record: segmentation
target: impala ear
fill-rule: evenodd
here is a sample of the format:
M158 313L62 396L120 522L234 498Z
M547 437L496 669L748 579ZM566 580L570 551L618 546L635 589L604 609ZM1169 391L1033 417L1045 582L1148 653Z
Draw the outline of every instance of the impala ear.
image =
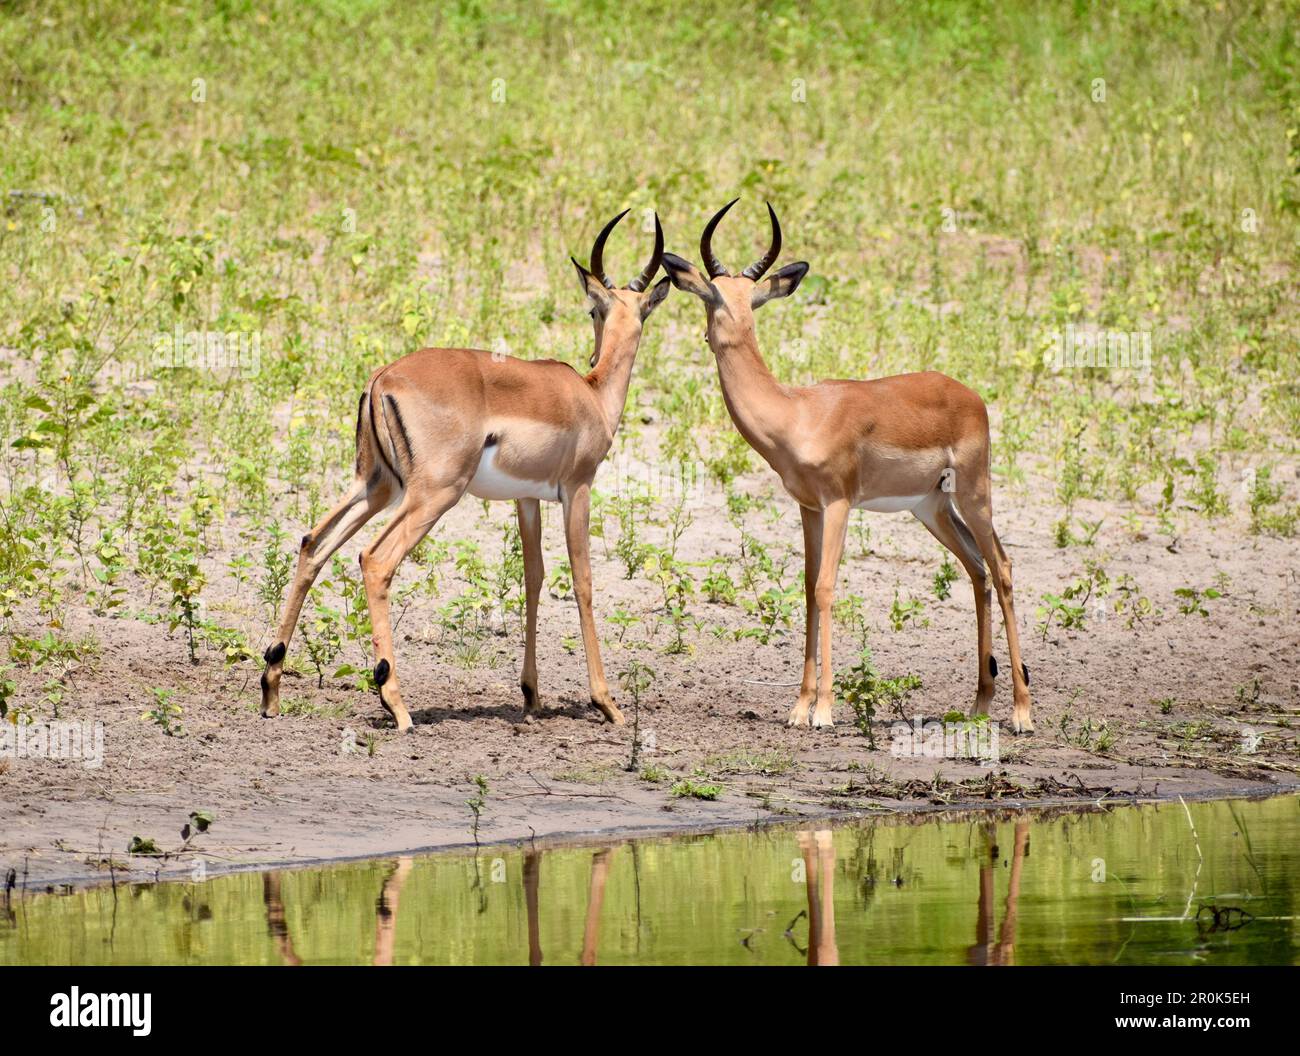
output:
M644 295L641 304L640 316L643 322L667 297L672 287L672 281L666 277L659 280L648 294Z
M665 253L663 259L663 266L674 286L683 291L694 294L709 304L717 305L722 302L721 295L715 286L689 262L675 254Z
M610 298L609 292L601 281L573 257L570 257L572 262L578 274L578 280L583 293L595 307L603 308L607 305Z
M769 300L788 296L795 291L811 267L807 262L797 262L785 266L755 285L751 294L751 307L756 309Z

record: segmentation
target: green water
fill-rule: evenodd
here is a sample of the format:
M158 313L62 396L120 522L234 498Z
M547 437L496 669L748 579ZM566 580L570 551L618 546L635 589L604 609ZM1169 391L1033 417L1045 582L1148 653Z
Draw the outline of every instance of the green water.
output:
M921 822L882 818L834 827L788 827L705 836L641 840L604 848L486 849L478 855L443 854L150 885L104 889L16 898L0 920L0 964L230 963L623 964L725 963L964 964L1007 963L1300 964L1296 916L1300 911L1300 797L1168 805L1086 814Z

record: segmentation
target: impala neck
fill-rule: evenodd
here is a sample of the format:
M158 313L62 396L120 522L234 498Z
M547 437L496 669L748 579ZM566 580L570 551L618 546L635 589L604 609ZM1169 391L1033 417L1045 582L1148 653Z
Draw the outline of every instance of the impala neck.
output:
M787 395L765 365L758 348L753 326L736 334L724 336L711 326L708 339L716 361L725 403L733 421L748 443L770 463L770 456L788 427L789 411Z
M640 332L638 328L635 332L616 334L605 331L596 339L600 354L596 367L585 378L597 396L612 439L619 426L624 410L632 371L640 339Z

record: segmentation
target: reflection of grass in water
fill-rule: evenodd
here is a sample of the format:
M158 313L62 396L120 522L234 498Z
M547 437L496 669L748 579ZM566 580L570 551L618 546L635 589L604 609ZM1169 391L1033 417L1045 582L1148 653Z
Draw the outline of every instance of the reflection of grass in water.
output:
M1257 919L1248 927L1204 942L1189 919L1125 923L1123 917L1177 915L1182 909L1191 851L1185 812L1177 803L1085 815L1039 812L1029 816L1030 841L1021 865L1015 949L1019 963L1168 963L1196 956L1214 963L1293 962L1300 955L1289 923ZM601 910L601 963L789 963L793 955L776 930L806 907L807 885L792 878L802 825L634 842L635 854L617 851L610 857ZM963 963L977 945L981 862L971 840L994 825L997 928L1005 922L1015 825L1027 816L1009 812L948 820L873 818L869 824L834 827L837 942L846 962ZM253 874L218 875L205 882L135 886L124 899L120 873L117 906L108 886L67 896L35 895L14 902L21 928L0 926L0 963L277 963L283 955L268 927L263 877ZM393 954L398 962L526 963L529 931L524 898L525 853L503 846L485 854L451 853L414 859L393 925ZM1190 805L1205 855L1202 888L1223 893L1255 888L1256 871L1272 878L1273 914L1295 913L1300 895L1286 883L1300 858L1299 797ZM296 953L306 963L369 963L375 952L377 900L392 872L389 860L283 872L277 898ZM548 963L574 963L579 958L593 884L590 847L534 848L541 945ZM1104 858L1117 887L1089 879L1094 858ZM1235 842L1244 820L1250 824L1250 866ZM779 920L742 947L737 930Z
M1235 802L1228 802L1228 809L1240 835L1245 845L1246 850L1243 856L1259 881L1265 898L1269 896L1268 883L1256 860L1248 825L1244 816Z

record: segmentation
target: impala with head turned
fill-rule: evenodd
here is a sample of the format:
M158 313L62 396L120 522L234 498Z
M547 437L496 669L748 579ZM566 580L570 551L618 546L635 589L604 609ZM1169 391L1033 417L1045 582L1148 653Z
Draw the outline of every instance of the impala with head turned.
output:
M359 557L371 620L376 664L373 674L382 704L403 732L412 726L396 675L389 610L389 589L399 563L464 495L516 503L525 569L526 637L521 682L526 720L540 714L535 651L537 606L543 578L540 502L560 502L586 657L591 703L610 723L624 722L606 684L593 615L589 547L590 486L619 426L644 322L672 288L667 278L650 287L663 257L663 235L656 215L654 251L643 273L620 289L605 276L603 257L605 241L626 210L600 230L587 268L573 260L594 323L595 345L586 376L556 360L525 361L476 349L423 349L375 371L361 395L357 412L355 481L349 493L304 538L276 640L266 651L261 710L264 716L277 716L284 657L307 593L329 557L371 518L396 503L392 519Z
M972 390L937 371L868 380L824 380L808 388L780 384L766 367L757 343L754 311L770 300L791 295L808 272L808 263L792 263L764 278L781 250L781 228L769 203L772 243L762 258L732 277L712 252L712 235L735 199L709 220L699 244L707 275L681 257L665 253L664 266L675 286L700 298L706 306L708 343L715 357L726 406L739 432L775 471L800 508L804 536L807 615L804 667L799 697L789 716L790 725L832 726L833 680L831 638L834 591L851 509L912 513L960 562L973 582L977 617L978 681L974 714L988 714L998 667L992 653L990 576L1002 607L1014 687L1012 730L1018 733L1033 732L1027 669L1022 662L1012 594L1011 564L993 527L988 414L982 399ZM819 640L821 669L818 681L817 658Z

